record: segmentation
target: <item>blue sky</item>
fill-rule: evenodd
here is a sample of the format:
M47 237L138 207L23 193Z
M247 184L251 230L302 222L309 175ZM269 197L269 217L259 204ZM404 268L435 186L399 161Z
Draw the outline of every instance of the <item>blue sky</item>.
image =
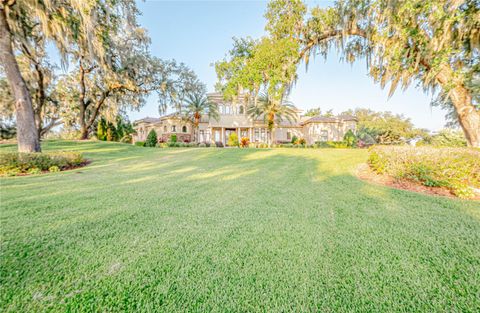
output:
M142 13L140 22L148 31L152 40L151 50L154 55L167 59L173 58L186 64L194 70L202 81L207 85L208 91L213 91L216 77L212 63L223 58L232 45L232 37L250 36L257 38L264 34L265 20L263 16L267 2L263 1L170 1L148 0L137 4ZM291 94L290 99L296 106L304 110L315 107L321 107L323 111L331 108L336 113L352 108L361 107L404 114L418 127L436 130L442 128L445 122L444 117L445 113L438 108L431 108L430 103L431 96L413 85L403 93L400 89L389 99L387 90L383 90L368 77L365 62L360 61L352 65L340 62L337 54L331 53L326 61L319 57L311 63L307 72L302 68L299 72L299 79ZM146 106L129 114L130 119L134 120L147 116L158 116L158 107L155 96L151 96ZM309 1L309 6L318 5L325 6L331 4L331 1Z

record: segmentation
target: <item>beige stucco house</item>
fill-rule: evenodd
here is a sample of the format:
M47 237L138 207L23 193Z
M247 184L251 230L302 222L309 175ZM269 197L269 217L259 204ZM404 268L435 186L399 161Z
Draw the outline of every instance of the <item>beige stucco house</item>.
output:
M134 137L134 141L144 141L151 129L155 130L160 141L166 142L170 139L172 134L176 134L178 141L191 142L195 141L202 142L222 142L225 146L231 133L236 132L239 138L246 137L253 143L267 143L270 134L263 119L256 120L249 117L246 113L246 104L243 97L239 97L236 101L225 101L220 93L209 93L208 99L218 104L219 120L211 119L205 116L200 121L197 135L192 122L177 114L166 115L159 118L152 118L148 117L134 122L134 127L137 133ZM338 141L342 140L346 132L350 129L355 132L357 120L353 117L345 115L333 117L324 117L320 116L312 117L301 116L299 111L299 119L292 123L285 121L275 127L275 143L290 142L294 136L305 139L308 144L313 144L318 141Z

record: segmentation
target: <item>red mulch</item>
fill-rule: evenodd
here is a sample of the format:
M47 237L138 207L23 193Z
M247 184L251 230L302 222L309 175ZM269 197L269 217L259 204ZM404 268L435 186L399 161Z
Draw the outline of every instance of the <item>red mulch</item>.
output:
M448 189L444 187L431 187L425 186L419 183L414 181L401 179L397 179L387 175L382 175L378 174L371 170L367 164L361 164L357 169L356 173L357 177L362 180L370 182L375 184L382 185L404 190L433 195L439 196L443 196L451 198L458 198ZM480 200L480 195L475 196L472 200Z

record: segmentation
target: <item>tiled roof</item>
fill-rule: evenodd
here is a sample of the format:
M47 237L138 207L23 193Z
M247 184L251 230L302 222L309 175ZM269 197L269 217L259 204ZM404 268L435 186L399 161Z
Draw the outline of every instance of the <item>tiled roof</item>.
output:
M143 123L154 123L160 121L160 118L156 118L146 117L145 118L134 121L134 124Z
M340 115L333 117L326 117L318 115L318 116L313 117L308 119L302 122L304 123L301 124L316 123L314 122L321 123L332 123L344 121L354 121L358 120L353 116L349 115Z

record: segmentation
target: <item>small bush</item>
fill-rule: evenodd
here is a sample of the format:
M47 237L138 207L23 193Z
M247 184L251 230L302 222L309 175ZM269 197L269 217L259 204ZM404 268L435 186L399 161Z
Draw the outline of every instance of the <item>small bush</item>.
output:
M357 142L357 138L351 129L349 129L344 136L343 141L347 146L348 147L355 147Z
M216 143L215 141L215 146L218 147L224 147L223 143L218 141Z
M302 146L306 144L306 140L304 138L300 138L300 140L299 138L297 144L302 145Z
M174 142L173 143L177 142L177 135L176 134L172 134L170 137L170 142Z
M50 172L59 172L60 170L60 168L59 167L54 165L55 166L51 166L48 170Z
M14 176L23 173L36 174L43 171L49 171L51 168L56 167L61 170L79 166L85 163L86 161L80 153L72 152L41 153L19 153L14 152L10 153L0 153L0 175Z
M157 143L157 134L155 130L153 129L148 133L147 138L145 142L145 147L155 147Z
M236 133L234 132L230 134L228 138L227 145L232 147L240 145L239 144L238 137Z
M249 145L250 141L248 137L242 137L240 141L240 146L243 148L247 148Z
M203 148L207 147L205 143L200 143L198 146L198 147Z
M348 148L348 146L346 142L342 141L318 141L314 143L317 148Z
M292 138L291 143L293 144L297 144L298 138L298 137L294 135Z
M165 148L169 146L167 145L169 144L160 142L156 144L156 147L159 148Z
M31 175L41 174L42 171L38 168L33 167L29 169L28 169L27 173Z
M137 141L136 143L135 141L135 146L145 147L143 146L145 146L145 142L143 141Z
M416 181L426 186L435 187L445 187L451 190L453 194L465 198L469 198L474 196L474 188L480 188L480 151L474 149L460 148L407 147L375 147L370 150L368 162L371 168L376 172L380 174L386 174L399 179L404 179Z

